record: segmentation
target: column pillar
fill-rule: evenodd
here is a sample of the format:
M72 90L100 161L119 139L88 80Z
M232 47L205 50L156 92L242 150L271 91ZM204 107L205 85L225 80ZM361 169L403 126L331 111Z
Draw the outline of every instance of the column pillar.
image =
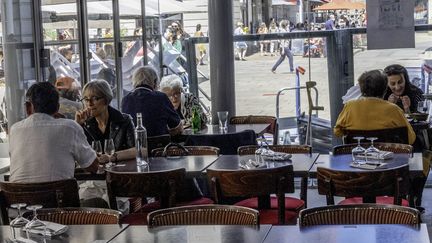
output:
M210 61L210 70L211 96L212 102L211 102L212 122L214 124L218 124L217 111L228 111L230 117L235 115L235 87L234 64L233 31L233 19L232 0L209 0L208 10L209 14L209 39Z
M329 89L331 122L331 126L334 127L339 114L343 107L343 105L341 97L346 93L348 89L354 85L354 71L353 48L352 36L348 30L335 30L333 35L326 38L327 52L328 71ZM333 145L341 144L341 139L333 137Z

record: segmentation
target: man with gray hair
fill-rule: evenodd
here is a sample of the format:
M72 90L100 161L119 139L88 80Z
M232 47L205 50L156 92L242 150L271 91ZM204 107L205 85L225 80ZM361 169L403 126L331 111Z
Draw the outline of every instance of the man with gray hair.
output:
M181 133L183 129L183 125L179 116L167 96L163 93L156 90L159 85L159 78L155 69L150 66L145 66L137 69L132 76L132 81L134 88L132 92L125 96L122 102L122 111L131 115L136 123L136 114L141 112L143 119L143 125L147 130L148 136L157 136L167 134L176 135Z

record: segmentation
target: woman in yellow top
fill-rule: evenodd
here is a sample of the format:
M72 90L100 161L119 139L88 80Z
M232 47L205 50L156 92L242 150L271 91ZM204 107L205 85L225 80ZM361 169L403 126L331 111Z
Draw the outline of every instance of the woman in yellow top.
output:
M383 99L385 93L387 88L387 76L378 70L373 70L364 73L359 77L358 81L362 95L359 99L350 101L346 103L337 120L334 130L335 135L339 137L343 136L345 130L374 130L401 127L407 127L409 144L413 144L415 140L416 136L411 126L405 117L403 111L398 106Z

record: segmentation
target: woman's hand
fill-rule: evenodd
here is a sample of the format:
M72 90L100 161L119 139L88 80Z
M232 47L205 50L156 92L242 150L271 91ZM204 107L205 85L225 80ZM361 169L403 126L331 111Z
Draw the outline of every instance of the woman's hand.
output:
M393 94L392 94L388 97L388 101L392 103L395 103L396 104L399 98L400 97Z
M77 111L75 115L75 121L79 124L81 125L84 124L85 121L90 118L90 111L89 109L85 109L83 110Z
M408 96L402 96L401 98L403 106L405 112L408 113L410 112L410 108L411 104L410 99Z
M111 158L110 157L110 156L106 154L101 154L103 155L98 156L99 164L105 164L109 162Z

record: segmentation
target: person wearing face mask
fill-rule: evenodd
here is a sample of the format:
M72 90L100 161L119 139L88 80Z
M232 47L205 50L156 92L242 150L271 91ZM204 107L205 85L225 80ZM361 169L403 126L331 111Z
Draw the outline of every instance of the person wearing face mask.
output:
M384 72L387 76L388 80L388 87L384 99L388 101L397 105L404 110L405 113L410 113L417 112L418 101L419 102L424 100L422 90L417 87L410 82L406 68L402 66L397 64L387 66L384 70Z

